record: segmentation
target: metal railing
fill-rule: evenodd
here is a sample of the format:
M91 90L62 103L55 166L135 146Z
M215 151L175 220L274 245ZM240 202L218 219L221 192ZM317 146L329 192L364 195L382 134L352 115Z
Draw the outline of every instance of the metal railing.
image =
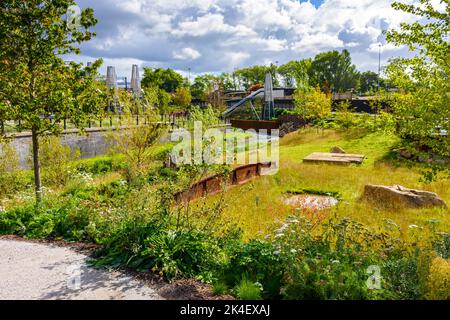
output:
M110 114L112 113L90 120L81 126L82 128L87 129L112 128L135 125L145 125L156 121L173 129L185 127L190 120L190 115L187 113L177 113L161 114L155 119L150 120L147 116L140 114L127 115L118 113ZM28 131L22 126L21 121L0 121L0 134L17 133L23 133ZM64 119L59 124L63 130L68 130L80 128L80 127ZM221 120L217 124L219 125L227 123Z

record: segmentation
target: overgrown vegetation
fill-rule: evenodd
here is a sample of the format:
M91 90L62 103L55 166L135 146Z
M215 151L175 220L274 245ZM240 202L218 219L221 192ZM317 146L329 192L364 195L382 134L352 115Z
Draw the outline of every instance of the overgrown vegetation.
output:
M445 299L448 291L447 273L450 250L450 235L442 231L448 226L448 221L423 223L406 220L406 225L384 218L392 215L370 207L361 208L350 195L354 191L346 190L345 176L351 168L336 177L336 185L331 180L326 189L318 180L316 185L305 183L305 178L296 180L291 171L281 168L280 176L262 178L255 182L258 186L254 189L249 185L188 204L175 201L174 194L187 188L206 173L221 172L226 177L226 170L204 166L184 166L177 169L165 168L158 156L145 159L153 164L144 166L139 185L126 180L128 166L133 160L125 156L116 156L72 162L76 171L88 175L90 179L77 179L77 185L69 182L62 192L47 193L41 206L35 207L32 201L18 206L10 207L0 212L0 233L28 237L92 242L101 246L94 264L98 266L126 267L145 272L156 272L167 279L192 278L211 284L216 294L231 294L242 299ZM281 192L333 194L353 204L336 210L326 211L326 215L315 216L303 211L281 210L278 214L279 223L272 214L282 207L266 206L266 201L277 202L272 199L273 187L264 186L269 179L275 182L281 178L285 179ZM292 148L317 148L317 144L309 146L301 143L299 139L318 139L324 148L333 145L336 141L324 142L330 131L326 130L320 133L305 131L294 143L292 134L283 139L281 156L296 157L299 153ZM230 210L239 210L241 214L247 214L253 225L264 223L268 228L261 233L254 232ZM267 190L254 209L248 199L255 196L253 190ZM364 221L370 228L356 221L363 217L352 213L362 211L375 219L376 223ZM378 158L381 154L375 141L359 137L356 141L369 141ZM369 286L370 270L380 270L380 278L371 279L376 287ZM358 170L368 173L374 169L375 158ZM314 165L303 169L291 168L301 174L317 172ZM242 202L235 202L231 199L236 192L242 195ZM403 175L401 169L383 168L391 173ZM355 140L351 138L344 147L349 148ZM380 145L387 139L380 137ZM271 218L264 213L271 211ZM362 148L357 143L353 148ZM432 217L438 215L429 211ZM376 286L378 279L382 285ZM381 171L369 174L378 175Z

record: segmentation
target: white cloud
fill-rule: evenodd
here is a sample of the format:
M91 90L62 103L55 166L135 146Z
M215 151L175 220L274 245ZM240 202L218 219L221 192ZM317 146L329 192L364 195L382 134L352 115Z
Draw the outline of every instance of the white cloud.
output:
M176 52L173 53L173 57L174 59L183 60L195 60L201 57L201 53L194 49L190 48L184 48L180 51Z
M232 26L224 22L224 16L220 14L212 14L210 13L203 16L197 18L196 20L188 19L179 23L178 28L172 32L173 35L180 36L188 36L199 37L207 35L213 33L217 33L232 34L235 36L243 37L257 34L255 32L255 31L244 25Z
M331 35L333 34L320 33L315 34L308 34L302 37L300 41L293 43L292 49L298 52L309 52L318 53L324 50L331 49L336 49L344 47L344 42L338 38L337 34Z
M325 0L321 6L315 7L310 1L287 0L95 0L77 0L82 7L92 6L99 19L99 23L96 29L98 37L82 48L84 54L94 57L103 57L112 62L134 59L148 66L168 67L180 70L187 69L186 61L191 61L192 73L232 71L234 68L274 61L284 63L290 60L311 57L322 51L347 48L351 52L355 62L361 63L361 68L376 68L378 61L378 43L383 43L382 29L397 28L401 22L413 22L412 15L393 10L390 6L393 0ZM405 54L405 50L384 43L383 51L386 59L395 55ZM438 8L443 8L438 0L433 0Z
M400 51L404 49L406 47L404 46L397 46L393 44L390 43L386 44L376 43L372 43L367 50L367 51L373 53L379 53L381 48L381 53L383 53L395 51Z

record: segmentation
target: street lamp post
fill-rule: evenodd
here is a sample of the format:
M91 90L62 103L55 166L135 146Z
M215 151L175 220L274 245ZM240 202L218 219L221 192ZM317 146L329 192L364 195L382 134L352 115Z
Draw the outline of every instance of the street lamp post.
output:
M378 78L377 80L378 92L380 92L380 84L381 68L381 49L382 45L380 42L379 47L379 53L378 70Z

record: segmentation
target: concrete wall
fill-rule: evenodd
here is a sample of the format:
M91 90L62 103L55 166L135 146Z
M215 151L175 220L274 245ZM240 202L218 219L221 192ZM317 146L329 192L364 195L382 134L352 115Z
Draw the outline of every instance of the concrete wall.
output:
M106 155L111 147L106 136L107 132L111 129L96 128L98 129L86 129L86 135L80 135L78 130L68 130L59 137L62 144L69 145L74 153L78 148L80 150L82 159L92 158L97 156ZM30 168L29 161L28 159L31 158L31 135L28 133L20 133L11 138L12 144L15 148L19 156L21 168L26 169ZM169 131L167 135L163 135L160 139L160 143L164 143L170 141L170 137L171 131ZM226 125L219 125L215 127L219 129L219 130L224 131L230 126ZM126 127L122 127L118 130L126 130Z
M85 159L95 157L101 155L105 155L110 147L105 135L106 131L102 130L97 130L86 133L88 135L80 135L76 132L69 132L61 135L60 138L61 143L65 145L69 145L74 153L78 148L81 153L81 158ZM31 136L28 134L18 134L11 142L15 148L19 157L21 168L26 169L30 168L29 161L31 154Z

